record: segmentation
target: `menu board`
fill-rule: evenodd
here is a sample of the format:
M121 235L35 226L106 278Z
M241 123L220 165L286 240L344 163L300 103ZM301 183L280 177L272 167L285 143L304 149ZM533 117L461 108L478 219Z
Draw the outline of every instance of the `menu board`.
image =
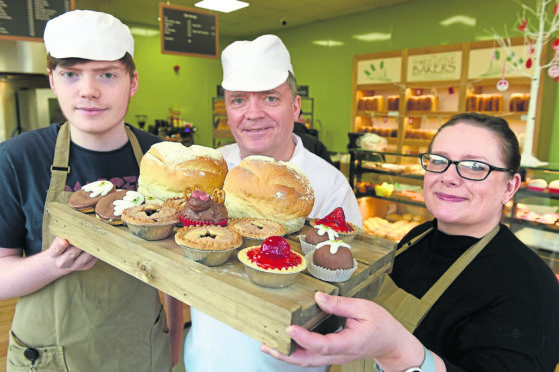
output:
M71 10L75 7L74 0L0 0L0 39L42 41L44 31L47 21L59 15Z
M160 3L160 18L161 52L165 54L194 55L202 57L217 58L218 54L218 19L216 14Z

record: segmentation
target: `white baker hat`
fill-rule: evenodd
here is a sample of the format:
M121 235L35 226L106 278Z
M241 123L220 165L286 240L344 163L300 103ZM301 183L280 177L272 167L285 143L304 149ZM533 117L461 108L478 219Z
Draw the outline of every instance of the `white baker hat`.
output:
M237 41L231 44L224 49L221 56L223 69L223 76L222 87L227 90L234 91L262 91L275 88L286 81L290 71L293 74L293 68L291 64L289 52L281 40L276 35L263 35L252 41Z
M134 49L134 41L128 27L115 17L109 14L88 10L74 10L63 14L48 21L44 33L44 39L46 50L54 58L79 58L98 61L113 61L122 58L127 51L133 57Z

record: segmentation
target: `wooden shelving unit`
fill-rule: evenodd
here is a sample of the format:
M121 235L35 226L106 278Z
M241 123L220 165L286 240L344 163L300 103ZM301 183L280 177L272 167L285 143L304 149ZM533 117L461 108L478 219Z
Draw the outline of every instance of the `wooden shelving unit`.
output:
M531 79L516 70L506 71L504 76L509 84L508 90L499 91L496 84L502 79L503 64L508 56L491 42L472 42L459 44L387 52L354 56L351 133L374 133L388 139L388 151L416 154L425 150L437 129L452 116L460 112L473 111L500 116L506 119L520 138L524 135L527 109ZM523 53L525 48L523 39L514 39L513 44L515 53ZM534 138L538 138L539 118L538 113Z

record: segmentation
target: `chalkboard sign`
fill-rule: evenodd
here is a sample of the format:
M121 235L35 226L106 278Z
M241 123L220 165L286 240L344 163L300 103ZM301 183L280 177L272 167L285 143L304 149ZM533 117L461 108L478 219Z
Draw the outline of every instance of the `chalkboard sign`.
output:
M161 45L161 52L165 54L169 54L190 55L204 57L217 58L218 50L218 20L217 15L187 8L160 3L160 23Z
M0 39L42 41L44 31L47 21L57 16L75 8L74 0L0 0Z

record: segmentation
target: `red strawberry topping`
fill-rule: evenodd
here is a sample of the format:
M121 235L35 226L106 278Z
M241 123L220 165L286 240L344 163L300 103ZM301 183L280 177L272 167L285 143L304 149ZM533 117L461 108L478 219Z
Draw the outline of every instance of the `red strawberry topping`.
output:
M316 225L321 224L333 228L336 232L350 233L354 231L354 229L351 225L346 222L344 212L342 208L338 207L324 218L316 220Z
M252 249L247 252L247 256L251 261L256 263L260 267L264 269L280 269L287 268L299 265L302 261L301 257L291 252L289 243L282 236L271 236L264 240L264 241L260 248Z

